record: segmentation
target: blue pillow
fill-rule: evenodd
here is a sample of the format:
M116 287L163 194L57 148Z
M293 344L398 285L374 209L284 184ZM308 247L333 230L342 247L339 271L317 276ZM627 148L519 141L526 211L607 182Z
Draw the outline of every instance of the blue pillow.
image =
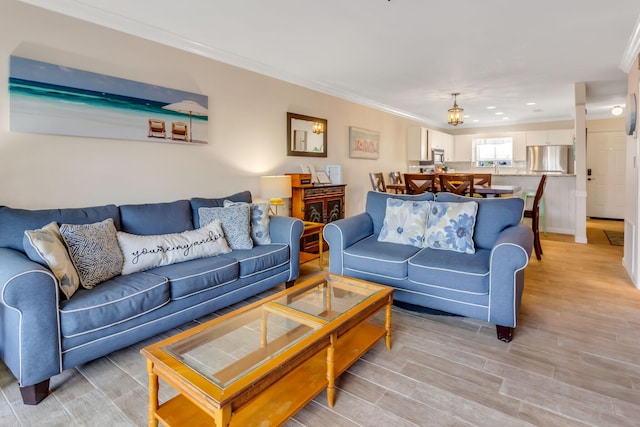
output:
M427 221L424 239L424 246L429 248L447 250L471 254L475 253L473 237L474 230L478 205L475 201L471 201L462 203L448 202L440 202L436 201L431 203Z

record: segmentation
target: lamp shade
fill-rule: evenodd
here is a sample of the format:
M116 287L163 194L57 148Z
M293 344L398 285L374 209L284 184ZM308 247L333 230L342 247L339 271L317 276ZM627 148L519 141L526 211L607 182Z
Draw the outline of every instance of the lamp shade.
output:
M261 196L266 199L269 199L271 204L284 204L283 198L292 198L291 176L285 175L279 175L277 176L261 176Z

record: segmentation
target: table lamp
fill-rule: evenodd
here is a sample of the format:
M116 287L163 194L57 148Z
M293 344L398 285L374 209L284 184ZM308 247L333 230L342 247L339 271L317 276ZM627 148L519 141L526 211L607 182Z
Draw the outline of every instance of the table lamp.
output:
M291 176L283 175L279 175L277 176L261 176L261 195L263 198L268 199L271 206L275 206L275 215L277 215L278 206L284 206L284 198L292 198Z

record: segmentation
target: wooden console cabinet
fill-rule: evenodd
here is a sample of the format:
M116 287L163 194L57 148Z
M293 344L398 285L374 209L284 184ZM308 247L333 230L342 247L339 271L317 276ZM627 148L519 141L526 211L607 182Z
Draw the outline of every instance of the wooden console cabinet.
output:
M292 186L292 200L291 205L292 211L291 215L306 221L326 224L335 220L344 218L345 206L345 184L338 185L306 186ZM318 236L310 236L302 242L301 250L314 253L318 251Z

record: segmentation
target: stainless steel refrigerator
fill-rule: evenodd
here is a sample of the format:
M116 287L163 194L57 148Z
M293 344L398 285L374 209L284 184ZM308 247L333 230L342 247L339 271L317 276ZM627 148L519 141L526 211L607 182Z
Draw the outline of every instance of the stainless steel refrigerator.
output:
M538 146L527 146L527 170L529 173L562 174L571 174L575 173L575 164L574 147L571 145L542 145Z

